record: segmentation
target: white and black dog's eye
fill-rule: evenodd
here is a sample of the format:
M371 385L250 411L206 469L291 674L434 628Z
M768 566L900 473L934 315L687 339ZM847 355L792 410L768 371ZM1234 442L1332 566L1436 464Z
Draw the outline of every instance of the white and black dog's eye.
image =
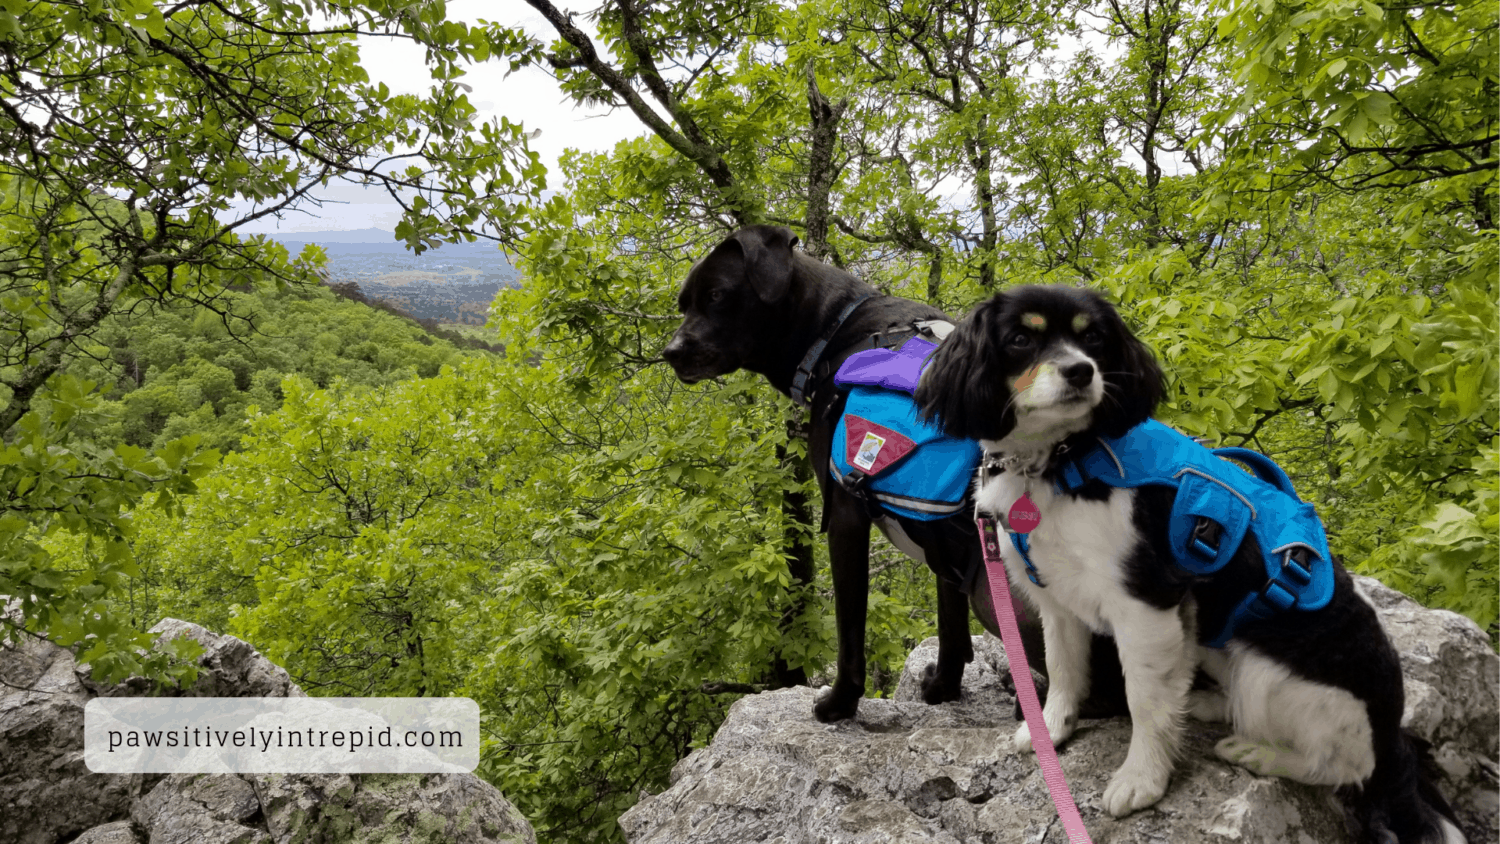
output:
M1081 334L1080 338L1085 345L1093 346L1101 344L1104 339L1103 333L1096 328L1090 328Z
M1017 331L1010 335L1007 341L1009 345L1015 348L1029 348L1033 342L1031 335L1027 332L1023 331Z

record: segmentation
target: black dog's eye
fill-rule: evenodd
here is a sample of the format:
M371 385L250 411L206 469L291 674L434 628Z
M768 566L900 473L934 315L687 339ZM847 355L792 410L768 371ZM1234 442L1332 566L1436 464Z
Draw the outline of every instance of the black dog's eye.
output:
M1031 335L1027 332L1019 331L1012 334L1008 339L1008 344L1013 347L1018 348L1027 348L1031 346L1033 341Z
M710 303L717 303L723 299L725 295L724 291L721 289L715 289L710 292L708 298Z

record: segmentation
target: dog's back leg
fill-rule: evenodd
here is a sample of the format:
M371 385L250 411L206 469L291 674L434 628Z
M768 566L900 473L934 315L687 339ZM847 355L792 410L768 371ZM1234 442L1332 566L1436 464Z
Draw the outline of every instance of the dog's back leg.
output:
M1229 693L1235 734L1218 742L1216 755L1262 776L1278 776L1313 785L1346 785L1364 782L1375 768L1372 728L1365 703L1344 689L1295 676L1286 666L1235 641L1228 646L1230 672Z
M924 701L929 704L938 704L960 699L963 674L966 666L973 658L973 648L968 626L969 610L967 598L957 586L942 577L937 577L939 655L936 662L928 666L922 682Z
M1295 676L1283 665L1247 647L1230 642L1231 685L1230 696L1236 734L1220 741L1215 749L1218 756L1262 776L1278 776L1313 785L1343 786L1364 841L1396 841L1402 844L1464 844L1464 836L1451 819L1451 809L1421 773L1419 755L1393 715L1386 724L1371 724L1368 704L1344 689ZM1399 685L1401 675L1395 674L1388 682Z

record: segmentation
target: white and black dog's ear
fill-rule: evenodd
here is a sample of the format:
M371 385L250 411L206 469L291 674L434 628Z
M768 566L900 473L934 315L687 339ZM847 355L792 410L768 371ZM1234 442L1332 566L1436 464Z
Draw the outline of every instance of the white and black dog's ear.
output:
M1112 331L1118 339L1114 353L1118 359L1113 361L1101 361L1109 396L1094 412L1093 422L1097 432L1107 437L1121 437L1131 428L1152 417L1165 394L1164 375L1151 350L1131 332L1115 308L1106 306Z
M793 248L798 242L797 236L788 227L757 225L741 229L730 238L738 243L743 253L746 279L761 301L770 304L787 296L793 271Z
M933 354L930 364L921 377L915 396L923 419L936 422L948 436L970 439L1001 439L1014 427L1015 421L1003 368L1006 353L1000 333L1005 295L1001 294L981 304L953 330Z

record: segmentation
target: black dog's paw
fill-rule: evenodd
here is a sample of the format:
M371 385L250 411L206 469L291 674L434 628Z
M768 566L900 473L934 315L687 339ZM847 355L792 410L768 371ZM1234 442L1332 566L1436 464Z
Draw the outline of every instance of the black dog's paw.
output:
M1004 690L1016 698L1013 708L1013 719L1019 722L1025 721L1023 712L1013 676L1007 672L1002 678L1002 686ZM1034 687L1038 700L1039 705L1045 706L1048 689L1048 685L1044 678L1035 678Z
M835 685L829 692L821 697L814 705L814 715L819 722L830 723L853 718L857 712L861 696L860 692L856 691L852 695L846 692L841 694L839 688Z
M924 703L935 705L959 700L962 695L961 685L962 681L962 665L955 671L940 672L936 663L925 666L921 683Z
M1123 694L1115 695L1107 691L1095 690L1080 704L1078 717L1082 719L1101 719L1130 714L1127 700Z

